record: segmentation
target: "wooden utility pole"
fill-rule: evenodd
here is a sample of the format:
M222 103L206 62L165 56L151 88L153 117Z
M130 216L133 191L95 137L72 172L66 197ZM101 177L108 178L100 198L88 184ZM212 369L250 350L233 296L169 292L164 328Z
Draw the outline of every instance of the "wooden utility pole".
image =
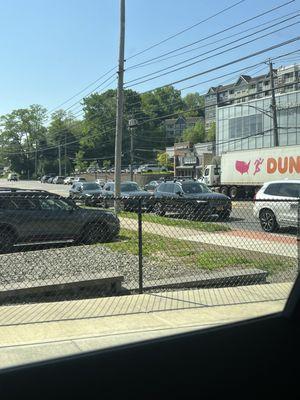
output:
M271 104L273 123L273 131L274 143L274 147L280 146L279 145L278 126L277 118L276 101L275 94L275 90L273 70L273 65L270 59L269 62L270 77L271 89L271 93L272 97L271 98L272 100Z
M119 55L118 82L117 95L116 129L115 144L115 171L114 175L115 185L115 198L119 197L121 192L120 190L121 186L121 164L122 148L123 114L123 99L124 95L123 93L124 71L124 55L125 33L125 0L120 0L120 32ZM115 211L118 212L119 210L118 201L115 200Z

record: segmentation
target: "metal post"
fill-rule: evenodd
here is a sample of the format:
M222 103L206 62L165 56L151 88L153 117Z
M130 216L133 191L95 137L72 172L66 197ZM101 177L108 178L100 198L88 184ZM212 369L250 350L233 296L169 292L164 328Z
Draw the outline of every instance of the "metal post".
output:
M119 55L118 84L117 93L117 101L116 124L115 151L115 172L114 176L115 184L115 210L117 213L120 209L117 198L120 196L121 180L121 165L122 143L123 119L123 90L124 68L124 55L125 33L125 0L120 0L120 32Z
M141 198L139 198L138 203L138 250L139 270L139 293L142 294L143 292L143 252L142 233L142 202Z
M276 104L275 91L274 82L273 69L273 65L271 61L269 59L270 79L271 87L272 101L271 106L272 110L273 124L274 144L274 148L275 147L279 146L278 127L277 118Z

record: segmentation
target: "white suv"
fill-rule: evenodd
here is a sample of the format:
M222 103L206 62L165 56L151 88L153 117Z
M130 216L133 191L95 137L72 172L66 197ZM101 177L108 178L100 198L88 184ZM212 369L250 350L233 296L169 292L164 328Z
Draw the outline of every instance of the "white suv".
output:
M167 172L167 168L163 166L159 166L155 164L144 164L146 165L142 165L138 168L138 172L142 172L140 173L147 172Z
M300 199L300 180L281 180L279 181L273 181L264 184L261 189L257 192L253 209L254 216L259 219L262 229L267 232L273 232L284 226L298 226L298 203Z

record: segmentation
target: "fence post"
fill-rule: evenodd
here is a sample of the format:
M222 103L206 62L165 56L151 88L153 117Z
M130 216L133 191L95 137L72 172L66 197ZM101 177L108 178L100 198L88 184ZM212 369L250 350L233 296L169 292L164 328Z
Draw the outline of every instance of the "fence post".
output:
M139 293L142 294L143 292L143 251L142 232L142 202L141 198L139 198L138 203L138 250L139 270Z
M298 275L300 272L300 199L298 199L297 208L297 265Z

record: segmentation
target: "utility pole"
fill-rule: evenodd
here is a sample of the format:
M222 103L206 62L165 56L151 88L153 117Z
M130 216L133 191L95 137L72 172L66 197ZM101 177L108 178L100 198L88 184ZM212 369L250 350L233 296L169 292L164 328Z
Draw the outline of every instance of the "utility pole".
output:
M277 116L276 104L275 91L273 69L273 64L269 58L270 81L271 85L272 102L271 103L273 123L274 147L280 146L279 145L278 129Z
M121 193L121 167L122 145L123 118L123 98L124 94L123 92L124 70L124 55L125 33L125 0L120 0L120 32L119 55L118 82L117 95L116 129L115 144L115 175L114 173L115 181L115 198L119 197ZM115 211L118 212L119 210L118 201L115 200Z
M58 148L58 157L59 171L58 175L60 176L62 175L61 168L61 147L59 143Z
M133 133L131 130L130 139L130 180L133 181L133 163L134 155L133 138Z
M133 180L133 169L134 153L134 149L133 136L134 130L137 126L138 125L138 121L136 119L132 118L133 119L130 119L128 123L129 123L130 139L130 178L132 182Z
M65 136L64 140L65 138L64 149L64 161L65 159L64 166L64 174L66 178L67 174L67 152L66 137L66 130L65 132Z

